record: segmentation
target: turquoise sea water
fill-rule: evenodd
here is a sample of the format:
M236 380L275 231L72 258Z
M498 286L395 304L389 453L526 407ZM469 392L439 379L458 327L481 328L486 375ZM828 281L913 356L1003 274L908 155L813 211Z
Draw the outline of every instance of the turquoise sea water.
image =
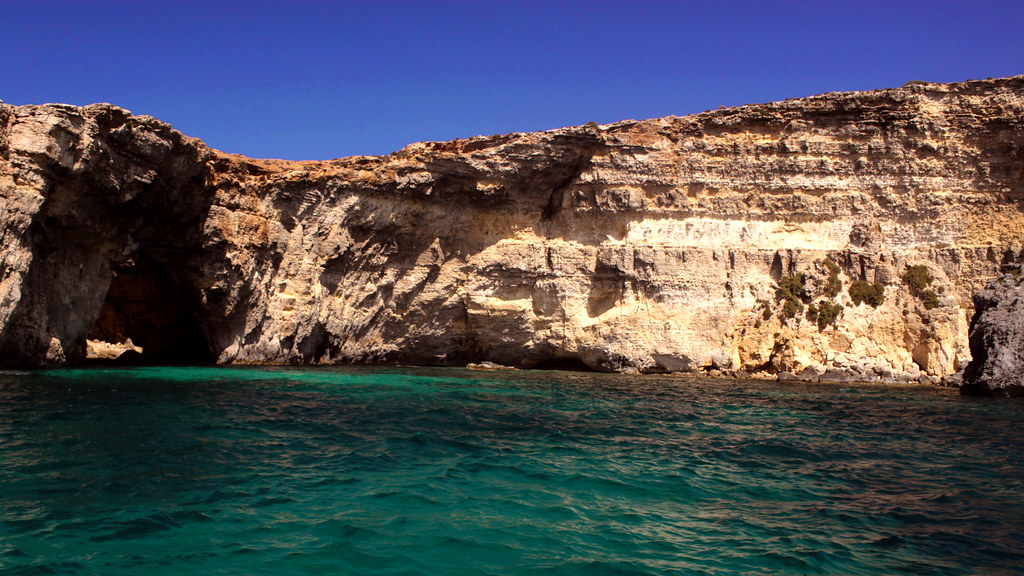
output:
M1018 574L1024 566L1024 470L1019 442L1024 402L963 399L951 391L928 388L849 387L548 372L483 373L448 369L236 368L141 368L124 370L70 370L26 373L0 372L0 568L2 574L395 574Z

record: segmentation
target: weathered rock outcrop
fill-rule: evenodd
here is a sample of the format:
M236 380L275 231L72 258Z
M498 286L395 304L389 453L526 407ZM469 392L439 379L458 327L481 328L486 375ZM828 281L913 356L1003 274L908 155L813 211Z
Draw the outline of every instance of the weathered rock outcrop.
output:
M992 281L975 298L976 313L970 329L970 347L973 358L964 371L961 392L968 395L1024 397L1024 282L1021 267L1015 267L1012 271Z
M254 160L213 151L159 122L106 105L0 107L0 222L3 244L0 286L0 363L36 365L79 360L89 335L119 342L129 337L149 353L225 362L393 362L451 365L480 360L521 367L574 366L620 371L745 373L817 380L932 380L966 365L972 297L1024 243L1024 77L945 85L913 83L898 89L824 95L677 117L412 145L388 156L305 162Z
M0 104L0 236L2 240L0 290L0 362L9 365L58 364L82 359L88 334L97 319L117 269L137 258L140 250L166 262L176 262L174 269L183 272L202 243L202 224L213 196L207 182L212 154L199 142L183 136L166 124L149 117L133 117L126 111L106 104L81 108L59 105L13 107ZM198 279L181 277L179 286L195 286ZM190 295L198 305L199 292Z

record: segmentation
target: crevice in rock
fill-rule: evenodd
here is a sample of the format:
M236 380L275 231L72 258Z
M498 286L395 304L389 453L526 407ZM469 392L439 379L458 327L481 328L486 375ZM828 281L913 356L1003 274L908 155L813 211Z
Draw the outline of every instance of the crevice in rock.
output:
M541 215L541 219L546 222L552 220L562 209L565 195L569 192L573 184L577 182L579 178L590 166L593 153L590 154L579 160L567 175L556 183L551 189L547 203L544 208Z

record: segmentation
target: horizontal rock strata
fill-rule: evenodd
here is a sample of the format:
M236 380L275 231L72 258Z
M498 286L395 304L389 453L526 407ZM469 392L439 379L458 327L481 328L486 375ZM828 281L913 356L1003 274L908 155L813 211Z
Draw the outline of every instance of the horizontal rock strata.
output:
M390 155L307 162L256 160L217 152L157 121L108 106L0 106L0 232L3 236L0 288L0 362L9 365L58 364L82 359L87 337L134 342L155 357L238 363L408 363L450 365L484 361L519 367L576 367L610 371L730 373L815 380L935 380L966 365L972 298L1021 248L1024 234L1024 77L944 85L913 82L899 89L831 94L667 118L411 145Z

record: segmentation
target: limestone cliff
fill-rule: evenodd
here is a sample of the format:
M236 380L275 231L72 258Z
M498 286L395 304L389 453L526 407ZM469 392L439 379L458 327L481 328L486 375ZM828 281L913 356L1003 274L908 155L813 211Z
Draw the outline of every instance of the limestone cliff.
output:
M903 380L942 377L966 364L972 297L1024 243L1024 77L944 85L913 82L899 89L825 95L667 118L411 145L391 155L308 162L255 160L216 152L161 123L108 105L0 107L0 211L3 277L0 281L0 363L36 365L80 360L88 336L113 341L129 337L155 358L206 358L220 362L389 362L445 364L485 361L522 366L584 366L600 370L735 373L813 379Z

